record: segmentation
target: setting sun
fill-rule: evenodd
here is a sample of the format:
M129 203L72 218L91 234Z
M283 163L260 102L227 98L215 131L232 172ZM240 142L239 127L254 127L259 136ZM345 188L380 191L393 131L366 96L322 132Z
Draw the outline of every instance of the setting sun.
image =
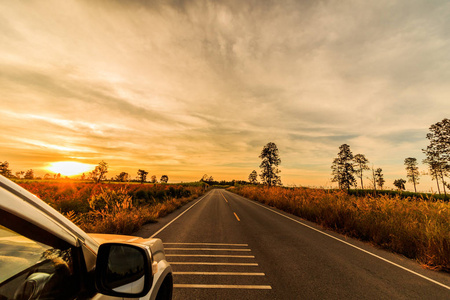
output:
M93 167L92 165L83 163L66 161L62 161L64 162L57 162L51 163L49 167L46 168L49 170L55 173L59 173L64 176L71 176L83 173L89 171L94 168Z

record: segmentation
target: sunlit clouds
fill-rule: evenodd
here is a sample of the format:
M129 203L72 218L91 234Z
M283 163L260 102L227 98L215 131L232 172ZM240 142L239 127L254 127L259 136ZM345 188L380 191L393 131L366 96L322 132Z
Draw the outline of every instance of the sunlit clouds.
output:
M341 144L348 143L354 153L363 153L375 167L383 168L387 186L391 187L394 179L406 177L403 162L405 157L425 158L420 150L428 144L425 137L429 126L449 116L450 108L450 32L449 28L450 4L444 1L159 1L16 1L0 4L0 99L2 106L0 122L0 161L8 160L13 171L31 168L43 173L50 162L75 161L93 165L104 159L110 166L109 177L125 171L134 176L139 167L157 175L167 174L171 182L197 180L206 173L217 179L246 179L252 170L258 170L260 149L268 142L277 143L281 157L281 178L284 184L325 186L330 184L331 164ZM428 176L417 188L425 190L432 184Z

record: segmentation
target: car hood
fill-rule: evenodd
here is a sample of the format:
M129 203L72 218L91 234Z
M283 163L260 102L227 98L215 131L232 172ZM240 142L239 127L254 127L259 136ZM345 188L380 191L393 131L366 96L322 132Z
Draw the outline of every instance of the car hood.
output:
M146 245L150 247L153 257L154 261L158 261L165 258L164 249L163 244L161 240L156 238L145 238L125 235L107 234L90 233L89 236L93 239L100 244L107 243L133 243Z

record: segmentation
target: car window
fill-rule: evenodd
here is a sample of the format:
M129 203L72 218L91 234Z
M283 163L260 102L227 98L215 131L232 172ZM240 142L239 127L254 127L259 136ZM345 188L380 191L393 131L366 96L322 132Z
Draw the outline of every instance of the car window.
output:
M34 240L24 236L0 224L0 299L68 299L73 297L76 284L76 280L74 280L74 274L71 247L56 248Z

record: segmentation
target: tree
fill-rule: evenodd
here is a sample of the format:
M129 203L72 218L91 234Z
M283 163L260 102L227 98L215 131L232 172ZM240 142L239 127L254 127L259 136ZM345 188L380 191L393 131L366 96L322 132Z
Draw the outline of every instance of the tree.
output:
M6 161L2 163L0 161L0 174L8 178L12 177L12 172L9 168L9 163Z
M44 179L46 180L51 179L51 177L49 173L47 173L44 175Z
M80 176L80 178L82 181L86 179L86 177L85 173L81 173L83 174Z
M441 180L445 196L446 196L446 185L445 177L447 177L450 172L450 120L445 118L441 122L431 125L429 129L431 131L426 136L430 143L429 144L426 149L421 150L427 155L424 163L428 164L432 179L436 179L439 193L440 193L439 184L439 179Z
M250 174L248 178L250 183L252 184L256 184L258 183L257 174L256 170L253 170Z
M404 160L404 163L406 167L408 181L413 183L415 192L417 192L416 188L416 184L419 184L419 172L417 164L417 159L415 158L409 157Z
M160 180L161 183L167 183L169 179L167 175L162 175L161 179Z
M350 149L350 145L344 144L339 147L340 150L338 154L338 157L334 159L331 167L332 169L332 175L334 175L332 179L333 182L338 182L339 188L342 189L346 189L349 191L351 186L356 184L356 181L353 175L355 172L353 165L353 155Z
M448 176L449 168L444 161L441 160L438 153L430 151L425 152L424 150L426 156L427 154L427 158L423 160L423 163L427 164L429 169L429 175L431 175L432 179L432 180L436 180L438 192L440 195L440 187L439 180L441 180L443 187L444 193L446 196L445 181L444 176Z
M19 179L26 173L23 171L17 171L19 172L15 172L16 177Z
M369 162L363 154L356 154L354 157L355 166L357 167L355 170L355 171L360 179L361 181L361 188L364 189L363 184L363 170L370 170L370 169L367 164Z
M142 169L139 169L137 173L138 177L137 175L138 180L141 182L142 185L146 180L146 178L148 174L148 172Z
M120 182L124 182L128 181L129 177L129 174L125 172L121 172L120 174L115 177L115 181L116 180Z
M93 180L94 180L95 183L100 183L101 181L106 179L106 174L108 171L108 164L102 160L95 168L94 170L89 173L89 178ZM59 176L60 178L60 174L58 174Z
M400 190L405 190L405 186L406 180L402 179L396 179L393 184Z
M151 178L151 183L157 183L157 179L156 175L152 175Z
M375 171L375 180L377 184L380 188L380 190L382 189L385 182L384 178L383 177L382 170L381 168L377 168Z
M262 182L270 187L272 186L281 185L281 180L279 175L280 171L278 167L281 162L278 149L275 143L271 142L264 146L261 153L259 157L263 160L260 165L261 171L260 175Z
M32 169L28 169L30 170L27 170L24 176L25 179L34 179L34 171Z

